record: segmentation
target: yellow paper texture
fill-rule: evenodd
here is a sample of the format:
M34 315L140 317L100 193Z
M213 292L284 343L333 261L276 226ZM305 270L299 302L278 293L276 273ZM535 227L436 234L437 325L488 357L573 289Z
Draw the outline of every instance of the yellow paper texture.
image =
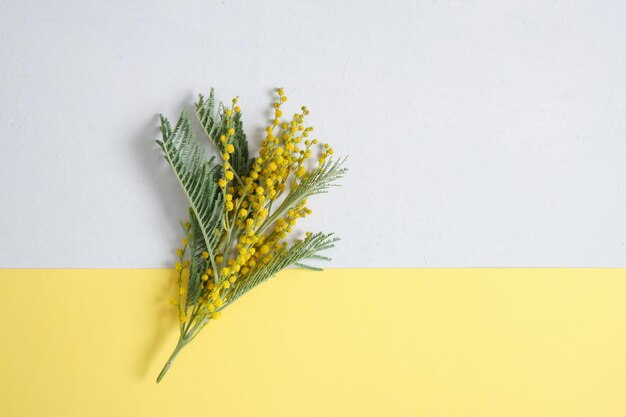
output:
M0 325L0 417L69 416L152 416L278 417L391 416L454 417L626 417L626 269L330 269L320 273L288 269L239 300L183 350L161 384L154 381L177 340L176 308L167 302L175 294L175 281L171 271L154 269L124 270L0 270Z

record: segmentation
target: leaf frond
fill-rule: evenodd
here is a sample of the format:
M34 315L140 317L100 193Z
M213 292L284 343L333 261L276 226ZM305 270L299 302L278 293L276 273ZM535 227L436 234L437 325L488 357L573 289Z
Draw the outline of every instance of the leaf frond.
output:
M194 139L187 113L183 111L173 131L170 123L164 116L160 116L162 139L157 141L163 152L166 160L173 170L190 204L190 223L195 231L194 238L202 238L195 250L199 251L206 250L213 256L215 248L219 242L219 238L214 231L220 228L223 215L223 198L216 181L221 176L221 166L214 163L214 158L207 159L204 150Z
M318 252L334 247L334 243L340 240L331 233L325 234L320 232L310 235L304 239L296 242L290 247L282 249L276 252L268 264L254 271L244 279L241 282L234 290L228 300L229 304L233 301L290 265L297 264L304 266L301 261L308 259L322 259L326 258L318 255ZM307 267L311 269L320 269L313 267Z

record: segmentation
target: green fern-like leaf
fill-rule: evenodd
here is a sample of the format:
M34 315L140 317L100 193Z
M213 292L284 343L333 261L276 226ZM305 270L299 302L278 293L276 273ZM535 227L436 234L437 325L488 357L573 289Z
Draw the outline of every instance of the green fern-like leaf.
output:
M291 265L303 266L310 269L321 270L320 268L314 268L302 265L301 261L309 259L316 259L331 260L329 258L319 255L319 252L332 248L339 239L332 234L316 233L308 236L304 239L296 242L289 248L284 248L275 253L274 256L267 265L254 271L242 280L240 285L236 287L229 298L229 304L258 285L275 275L282 270Z
M231 158L231 164L234 170L240 178L248 175L250 171L251 163L249 159L249 155L248 142L244 131L243 130L243 126L241 118L241 113L236 113L233 119L235 132L232 143L236 149Z
M296 189L291 191L275 211L265 222L260 230L263 231L272 225L274 221L278 219L304 199L316 194L328 193L329 187L338 186L337 181L345 175L347 168L343 167L346 158L334 161L331 158L315 170L300 183Z
M221 167L213 163L214 158L207 159L204 150L194 139L187 113L183 111L173 131L168 120L164 117L160 116L162 140L156 140L164 153L165 158L173 170L190 204L191 220L200 232L205 244L197 250L206 249L212 259L220 237L214 231L220 229L223 216L223 199L216 182L221 174Z
M223 122L225 109L221 103L216 106L214 92L212 88L209 95L206 99L203 95L199 95L199 99L195 104L195 109L196 115L208 138L216 149L221 154L225 153L224 144L220 141L220 137L227 134L228 126ZM234 135L230 142L234 146L235 151L231 156L230 163L238 177L240 178L249 174L251 163L249 156L248 142L244 131L240 112L235 112L233 119L233 123Z
M200 93L199 98L195 105L195 111L199 121L204 130L208 138L212 143L215 148L223 150L223 147L219 140L219 137L222 133L221 120L217 116L214 92L212 88L207 99ZM218 106L220 110L224 108L221 104Z

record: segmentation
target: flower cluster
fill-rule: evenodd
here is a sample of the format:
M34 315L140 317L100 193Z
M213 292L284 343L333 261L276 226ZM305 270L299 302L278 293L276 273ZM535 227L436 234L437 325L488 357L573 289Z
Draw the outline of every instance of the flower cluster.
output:
M273 107L273 117L267 127L257 158L248 159L247 143L241 121L241 110L235 97L229 107L220 106L214 115L213 93L206 102L201 95L196 107L196 113L201 124L217 151L222 162L221 166L200 158L201 148L192 142L190 125L184 113L174 131L166 119L162 118L163 141L158 141L190 200L190 221L183 223L185 238L177 251L178 261L176 265L179 293L173 303L178 306L180 322L180 341L158 379L164 375L176 354L211 320L217 319L228 304L281 269L291 264L312 268L299 263L304 258L328 259L316 254L333 246L334 239L329 235L308 233L290 246L287 240L298 220L311 214L306 201L311 195L323 192L344 174L343 161L331 162L332 148L327 144L322 144L315 138L310 138L314 129L305 123L310 111L304 106L290 118L283 117L283 105L288 100L281 87Z
M233 119L241 110L237 98L232 99L232 107L223 110L224 133L219 136L222 151L223 171L218 183L223 195L225 212L224 219L225 228L221 232L220 250L215 257L215 268L210 264L208 252L204 251L201 256L207 261L206 269L201 276L203 293L199 300L209 317L216 320L220 315L220 310L234 287L248 276L269 263L275 255L285 249L289 243L285 240L299 219L311 214L311 210L306 207L306 198L300 201L284 213L270 217L271 207L287 192L298 187L316 168L311 162L314 146L319 147L317 166L324 164L327 158L334 150L327 144L321 145L317 139L308 139L314 128L304 124L309 111L305 106L289 120L284 120L282 106L288 99L281 87L278 91L278 99L274 104L274 117L266 129L259 156L253 161L249 174L239 177L228 161L235 152ZM186 321L187 315L183 311L180 315L181 321ZM184 246L179 253L185 250Z

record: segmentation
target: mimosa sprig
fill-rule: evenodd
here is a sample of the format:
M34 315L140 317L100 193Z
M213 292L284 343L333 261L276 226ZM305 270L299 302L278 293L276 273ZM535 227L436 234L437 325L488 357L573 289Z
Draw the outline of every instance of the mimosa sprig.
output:
M247 140L242 125L241 110L235 97L231 106L216 105L213 89L207 98L201 95L195 106L195 113L206 137L210 140L219 155L219 163L215 157L208 158L201 144L195 140L187 112L183 111L174 129L165 117L160 117L162 139L157 141L189 201L189 220L181 224L184 235L181 248L177 249L177 271L178 297L171 301L177 306L180 322L178 343L157 379L161 380L180 351L212 320L219 318L222 311L240 297L281 270L291 265L316 270L320 268L303 263L309 260L331 260L319 253L333 247L338 238L331 234L307 232L303 237L291 242L287 241L297 220L311 214L311 210L306 207L307 199L313 195L327 192L348 171L343 166L345 159L333 159L333 149L327 144L322 145L310 138L313 128L304 124L309 112L305 106L289 120L284 120L282 106L287 100L282 89L278 89L278 99L274 105L274 116L266 130L258 156L250 160Z

